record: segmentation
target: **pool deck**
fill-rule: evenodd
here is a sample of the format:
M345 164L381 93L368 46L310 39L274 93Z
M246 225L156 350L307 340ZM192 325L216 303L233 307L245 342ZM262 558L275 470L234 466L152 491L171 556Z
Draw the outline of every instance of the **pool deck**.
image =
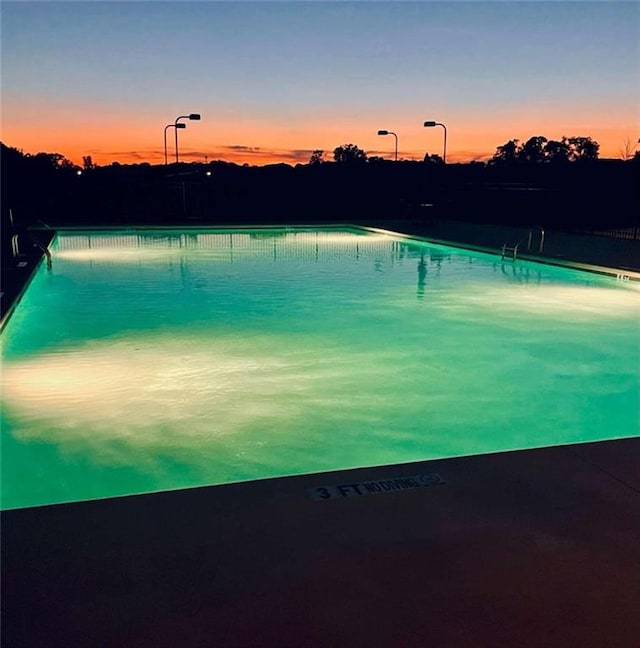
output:
M211 647L447 646L456 648L547 647L638 648L640 636L640 438L343 471L4 512L2 516L2 646ZM603 240L596 259L585 250L563 251L562 258L637 271L637 257L621 258ZM393 479L415 477L394 485Z
M393 646L637 648L640 638L640 439L622 440L345 471L4 512L2 548L3 592L3 646L155 646L389 647ZM428 474L431 485L389 491L391 479ZM364 482L377 484L380 490L365 496Z

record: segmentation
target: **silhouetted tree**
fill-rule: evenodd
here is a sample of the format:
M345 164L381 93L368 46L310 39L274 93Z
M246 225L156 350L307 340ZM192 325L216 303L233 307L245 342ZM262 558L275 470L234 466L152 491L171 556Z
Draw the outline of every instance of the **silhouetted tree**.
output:
M343 163L366 162L367 158L366 152L353 144L345 144L335 148L333 153L335 161Z
M498 147L493 157L489 160L489 164L496 165L510 165L518 162L531 163L538 163L546 161L561 161L594 160L598 159L599 144L589 137L573 137L569 138L563 137L561 141L548 140L543 136L535 136L528 139L523 145L519 145L517 139L511 140L505 144Z
M424 157L424 162L429 164L442 165L444 164L444 161L442 157L436 154L430 154L427 152Z
M9 165L11 167L19 165L23 163L26 157L22 150L20 150L14 147L9 147L0 141L0 157L3 166Z
M595 160L598 158L599 148L599 144L590 137L572 137L567 139L571 149L570 159L573 161Z
M544 161L545 157L544 150L545 145L548 141L546 137L542 136L534 136L530 138L521 146L517 152L517 159L526 163L538 163Z
M554 163L561 162L569 162L571 150L566 137L563 137L561 141L553 140L548 140L544 146L544 155L546 160Z
M90 170L94 168L95 168L95 166L92 161L92 157L90 155L86 156L83 156L83 168L86 170Z
M312 165L319 164L325 161L323 160L324 150L317 149L312 152L312 153L309 160L309 164Z
M43 171L50 171L63 168L71 168L74 166L72 162L59 153L51 153L39 152L34 155L28 154L25 156L30 162L31 167Z
M501 146L497 147L496 152L493 157L489 160L489 164L499 165L515 163L518 159L519 150L518 139L513 139Z
M627 137L622 147L618 149L619 156L622 160L626 161L632 159L634 156L636 145L632 144L630 139L631 138Z

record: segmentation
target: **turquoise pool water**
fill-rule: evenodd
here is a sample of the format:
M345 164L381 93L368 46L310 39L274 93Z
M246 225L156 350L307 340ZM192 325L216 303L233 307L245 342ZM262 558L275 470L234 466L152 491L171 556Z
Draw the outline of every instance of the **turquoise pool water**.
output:
M6 509L286 475L632 436L639 431L639 284L617 282L615 278L524 261L502 262L500 257L360 230L284 230L91 232L59 233L52 246L52 270L41 267L2 333L2 507Z

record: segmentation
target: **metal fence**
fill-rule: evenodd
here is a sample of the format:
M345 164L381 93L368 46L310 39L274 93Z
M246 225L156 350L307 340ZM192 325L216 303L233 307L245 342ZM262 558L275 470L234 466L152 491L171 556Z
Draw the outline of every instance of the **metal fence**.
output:
M640 226L635 226L631 227L612 229L585 230L578 233L609 238L636 240L640 240Z
M213 233L203 232L181 232L173 233L168 231L119 233L59 233L54 249L58 253L91 251L96 255L85 257L100 262L117 262L123 251L145 248L154 248L168 252L173 249L186 248L216 251L231 258L242 256L247 258L281 260L334 260L341 257L363 259L400 259L404 254L402 242L383 235L369 234L364 235L346 231L297 231L293 228L276 231L260 231L248 232L234 231Z

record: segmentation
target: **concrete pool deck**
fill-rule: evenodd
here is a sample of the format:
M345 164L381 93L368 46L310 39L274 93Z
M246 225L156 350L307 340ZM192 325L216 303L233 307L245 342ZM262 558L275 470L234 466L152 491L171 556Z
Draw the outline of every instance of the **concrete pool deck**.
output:
M2 609L1 646L216 646L374 647L378 646L523 647L638 648L640 625L640 438L344 471L3 512L1 529ZM600 239L582 251L565 247L559 258L638 271L637 240L630 246ZM477 246L501 241L502 235L494 232L492 240L474 238ZM16 281L28 276L28 265L15 270ZM471 235L458 234L459 242L471 242Z
M635 648L640 636L640 439L632 439L343 471L4 512L2 545L3 595L3 646L279 646L452 646L456 647L539 646ZM426 485L396 478L427 476Z

